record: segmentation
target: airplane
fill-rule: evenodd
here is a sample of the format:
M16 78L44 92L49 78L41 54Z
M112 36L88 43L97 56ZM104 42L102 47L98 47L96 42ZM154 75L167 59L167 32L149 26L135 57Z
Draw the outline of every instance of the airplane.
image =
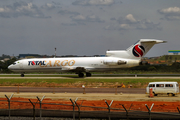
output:
M155 44L164 43L167 41L152 39L141 39L136 42L136 43L125 50L107 51L106 52L106 56L104 57L82 57L52 58L41 58L25 59L19 60L8 66L8 69L12 70L12 71L21 73L21 77L24 77L24 74L30 72L72 72L76 73L80 77L84 77L84 72L86 75L86 77L91 77L91 72L103 71L107 71L116 70L122 68L126 68L138 66L142 63L141 59Z

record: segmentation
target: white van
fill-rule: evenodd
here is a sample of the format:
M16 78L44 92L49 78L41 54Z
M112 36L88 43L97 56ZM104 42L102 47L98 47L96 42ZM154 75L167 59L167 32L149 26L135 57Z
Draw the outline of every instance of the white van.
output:
M152 88L154 95L155 96L157 96L159 94L166 94L170 96L174 96L178 94L179 92L179 86L177 82L150 82L146 88L146 93L149 94L149 89Z

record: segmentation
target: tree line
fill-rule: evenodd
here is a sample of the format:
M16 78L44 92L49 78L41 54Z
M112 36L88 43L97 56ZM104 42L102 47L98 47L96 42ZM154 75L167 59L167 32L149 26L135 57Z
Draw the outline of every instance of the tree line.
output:
M8 69L8 66L14 63L17 59L14 57L12 59L5 61L0 61L0 72L3 73L10 73L13 72Z
M180 62L174 62L170 65L161 64L157 65L149 65L149 64L137 66L138 67L129 68L128 70L133 71L148 72L158 73L156 72L164 73L162 72L166 73L168 72L169 73L179 73L180 71Z

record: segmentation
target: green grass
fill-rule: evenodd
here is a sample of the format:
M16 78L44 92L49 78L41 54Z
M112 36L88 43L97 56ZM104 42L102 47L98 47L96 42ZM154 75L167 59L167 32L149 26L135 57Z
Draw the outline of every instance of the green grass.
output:
M103 85L99 87L114 87L122 84L122 83L126 85L126 86L131 85L135 88L144 88L149 82L166 81L178 81L176 82L180 83L180 80L178 79L169 79L171 78L163 79L156 79L146 78L148 79L139 78L135 79L135 78L115 79L95 79L87 78L89 79L81 78L77 78L59 79L42 79L38 78L32 79L21 78L1 79L0 77L0 86L18 86L16 85L25 86L37 86L46 87L55 86L59 87L63 85L63 84L67 84L67 85L63 87L68 87L68 85L71 85L75 87L79 87L83 84L87 86L90 85L93 87L95 87L102 83Z

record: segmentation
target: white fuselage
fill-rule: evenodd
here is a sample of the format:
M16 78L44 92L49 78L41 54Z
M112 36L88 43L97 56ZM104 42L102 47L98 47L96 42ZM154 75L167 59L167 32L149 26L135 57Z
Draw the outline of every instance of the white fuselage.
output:
M9 69L13 70L12 71L25 73L28 72L66 72L75 71L77 67L84 68L85 70L84 72L100 71L113 70L111 69L125 68L129 67L138 66L140 61L139 60L125 59L118 58L114 57L73 57L71 58L42 58L26 59L17 61L12 65L9 66ZM118 61L122 61L125 63L121 64L118 64Z

